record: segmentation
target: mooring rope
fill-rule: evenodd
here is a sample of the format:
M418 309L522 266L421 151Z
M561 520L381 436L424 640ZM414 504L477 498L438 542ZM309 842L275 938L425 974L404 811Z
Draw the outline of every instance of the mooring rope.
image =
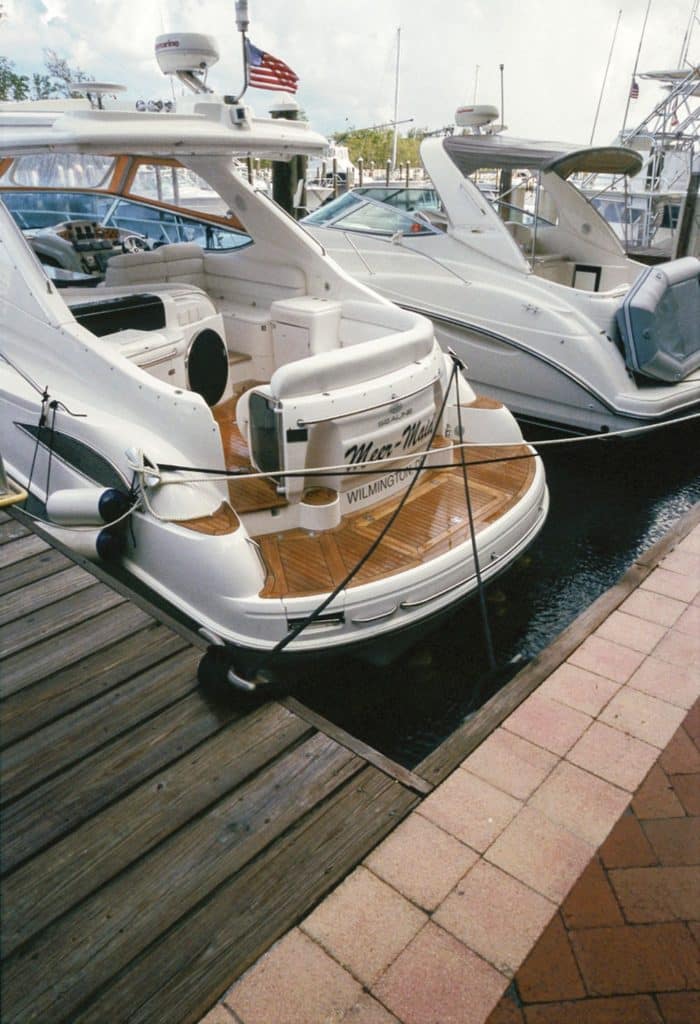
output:
M365 553L348 573L308 616L292 627L274 647L263 655L253 670L253 676L259 673L291 643L300 633L315 621L357 574L377 549L404 507L419 477L414 475L393 512ZM448 399L453 379L458 375L458 366L455 361L450 378L444 392L441 406L425 451L421 456L421 470L429 455Z

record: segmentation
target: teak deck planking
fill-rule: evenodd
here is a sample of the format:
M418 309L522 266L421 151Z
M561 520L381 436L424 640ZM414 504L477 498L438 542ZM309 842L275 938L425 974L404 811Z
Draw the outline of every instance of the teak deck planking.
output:
M259 596L269 598L308 596L332 591L362 558L400 502L400 493L369 508L345 516L338 527L315 534L301 528L255 536L269 575ZM469 538L469 529L463 472L458 453L441 437L435 447L444 447L444 461L456 463L450 468L425 470L383 542L349 584L350 588L417 566ZM500 446L477 446L464 450L476 534L515 505L526 492L535 474L534 462L526 445ZM222 438L227 469L252 469L247 445L236 424L236 406L241 393L258 382L248 380L239 386L235 394L213 410ZM273 482L266 479L229 481L229 496L234 509L242 513L284 506L287 501L276 492ZM360 475L357 483L372 486L373 475ZM472 404L497 404L483 398Z

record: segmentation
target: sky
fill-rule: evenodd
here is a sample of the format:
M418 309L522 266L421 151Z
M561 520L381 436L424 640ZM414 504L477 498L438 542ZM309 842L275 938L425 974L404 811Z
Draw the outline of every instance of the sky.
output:
M297 99L315 130L330 133L384 123L393 117L397 35L400 26L399 119L414 119L403 127L437 129L453 123L456 106L475 102L500 106L501 80L499 65L503 63L504 121L512 135L588 145L599 105L594 142L610 142L621 128L648 0L342 0L294 0L249 0L251 41L288 63L301 78ZM217 92L237 94L242 87L241 45L235 24L234 0L0 0L6 16L0 22L0 54L14 61L20 74L43 70L43 49L49 47L96 80L126 84L125 100L170 98L171 88L156 66L153 47L156 35L164 31L197 31L215 36L222 58L210 72L209 83ZM652 0L639 63L639 71L677 67L694 0ZM639 79L640 98L632 103L627 126L636 124L663 95L656 84ZM251 89L245 98L262 115L278 95ZM688 59L700 64L700 26L696 22ZM612 58L601 100L601 90L611 48ZM619 26L612 46L619 11Z

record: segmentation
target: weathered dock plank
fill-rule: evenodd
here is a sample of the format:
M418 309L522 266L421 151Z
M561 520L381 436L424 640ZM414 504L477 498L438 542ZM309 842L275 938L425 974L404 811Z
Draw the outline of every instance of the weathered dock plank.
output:
M151 621L149 616L142 610L128 603L123 603L89 620L89 629L82 624L66 629L60 636L60 643L53 636L5 659L0 684L0 697L4 697L37 682L49 674L67 666L107 644L130 635Z
M3 871L8 871L119 798L145 778L193 748L217 731L221 723L221 712L203 708L199 694L191 693L75 764L7 806L3 814L5 825L0 842Z
M94 582L85 589L69 595L57 604L42 608L0 627L0 648L7 657L63 632L67 627L78 624L92 618L100 612L124 603L124 598L102 584Z
M30 535L30 530L24 525L17 520L9 517L0 521L0 546L11 541Z
M241 787L212 810L161 844L153 853L125 870L115 881L78 906L7 960L3 976L3 989L7 1010L6 1023L71 1017L82 1002L203 899L363 766L359 759L319 734L277 760L268 770ZM100 957L94 957L96 923L99 929ZM288 787L297 794L293 802L287 798Z
M209 807L287 749L313 733L304 722L276 704L268 704L244 719L230 723L211 739L149 778L118 802L93 817L13 873L0 887L0 896L5 922L1 954L5 956L141 857L160 842Z
M94 585L94 581L81 567L73 566L28 584L4 595L0 596L0 626L21 619L53 603Z
M187 646L184 640L146 617L140 627L125 637L98 649L60 670L41 679L29 687L13 693L0 703L0 746L6 746L40 729L48 723L97 697ZM92 629L92 623L87 623L84 629Z
M227 987L277 939L351 870L373 846L419 803L420 798L370 765L298 823L216 891L129 964L109 985L88 997L73 1015L72 1024L98 1024L117 1019L122 1007L129 1005L129 1024L151 1024L176 1020L182 1024L195 1024Z
M45 544L43 540L37 536L31 533L14 540L10 543L0 546L0 569L6 568L33 555L38 554L45 550Z
M196 1018L270 941L291 926L419 800L409 786L427 792L430 786L291 699L288 707L272 702L244 716L227 692L203 693L195 674L201 651L149 616L150 603L132 604L120 583L114 593L101 582L4 518L0 523L10 526L0 576L0 638L6 653L0 685L0 738L3 766L0 899L3 907L2 959L3 1022L137 1019L172 1024ZM160 985L168 982L178 994L165 998Z
M35 581L47 579L51 574L71 567L73 563L63 554L45 546L42 550L32 556L22 558L0 567L0 595L12 593L18 588Z
M197 656L188 651L172 657L141 673L116 689L61 718L4 751L2 756L3 782L0 805L15 800L27 790L38 787L58 773L81 761L116 737L192 692L196 685Z

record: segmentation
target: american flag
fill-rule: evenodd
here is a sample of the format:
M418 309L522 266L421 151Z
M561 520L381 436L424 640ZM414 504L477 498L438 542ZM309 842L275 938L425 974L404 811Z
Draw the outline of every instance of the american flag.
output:
M635 78L633 79L631 84L630 91L630 99L635 99L635 100L639 98L639 85Z
M254 46L250 41L246 40L245 44L246 48L248 75L248 85L255 88L271 90L281 90L293 93L297 91L298 77L295 73L286 63L266 52Z

